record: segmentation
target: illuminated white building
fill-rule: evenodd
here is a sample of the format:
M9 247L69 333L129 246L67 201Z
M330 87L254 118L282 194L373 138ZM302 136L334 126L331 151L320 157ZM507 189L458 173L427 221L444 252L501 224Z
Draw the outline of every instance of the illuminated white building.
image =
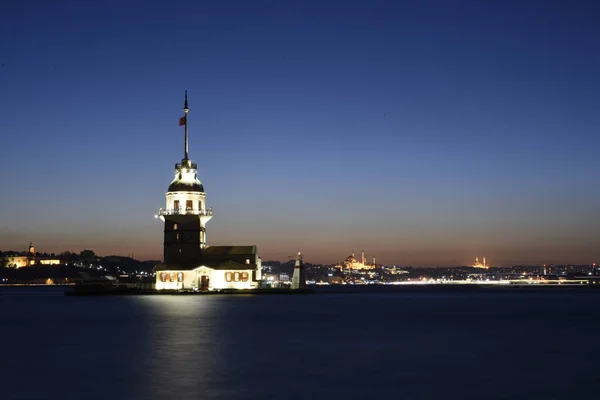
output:
M203 186L197 175L197 165L188 158L188 126L187 119L189 110L186 91L184 107L185 116L180 119L180 125L185 125L185 146L184 157L181 162L175 165L175 176L166 193L166 209L160 209L156 217L164 221L164 255L163 262L155 267L156 277L155 289L190 290L250 289L257 288L261 277L261 261L258 255L256 246L208 246L206 236L206 224L213 216L212 208L206 208L206 194Z
M28 266L39 265L57 265L61 264L61 260L54 258L40 257L35 251L34 245L30 241L30 244L27 253L21 253L18 255L6 256L4 260L4 266L12 268L20 268Z

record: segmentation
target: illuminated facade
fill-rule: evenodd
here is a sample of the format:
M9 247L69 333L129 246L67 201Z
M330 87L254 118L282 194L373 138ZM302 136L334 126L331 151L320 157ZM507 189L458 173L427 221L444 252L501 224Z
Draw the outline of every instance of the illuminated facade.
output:
M374 256L371 264L367 263L364 251L361 251L361 261L357 260L354 255L354 253L347 257L342 264L338 265L338 268L349 270L371 270L376 268L376 261Z
M155 289L188 290L252 289L257 288L261 277L261 261L258 255L256 246L208 246L206 238L206 224L213 216L212 208L206 208L206 195L203 185L197 175L197 165L188 158L188 104L186 91L184 107L184 116L180 120L180 125L185 125L185 145L184 158L175 165L175 176L166 193L166 209L160 209L156 217L164 221L164 247L163 262L155 267L156 277Z
M35 261L32 259L27 255L20 255L18 256L9 256L5 257L5 266L11 268L20 268L28 266L35 265Z
M41 257L36 254L35 249L31 242L27 252L12 256L6 256L4 260L4 266L11 268L19 268L36 265L57 265L61 264L61 260L52 258Z
M483 258L483 262L480 262L478 258L479 257L476 257L475 262L476 263L470 266L474 268L485 269L489 269L489 267L490 266L486 265L486 260L484 256Z

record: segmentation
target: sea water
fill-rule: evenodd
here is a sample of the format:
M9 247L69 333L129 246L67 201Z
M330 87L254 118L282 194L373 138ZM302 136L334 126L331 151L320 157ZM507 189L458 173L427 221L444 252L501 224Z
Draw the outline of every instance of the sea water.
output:
M495 293L409 293L399 290L340 293L331 290L311 295L163 296L65 297L61 288L0 288L0 399L100 399L104 400L165 399L582 399L600 399L600 293L585 291L553 291L546 293L499 292Z

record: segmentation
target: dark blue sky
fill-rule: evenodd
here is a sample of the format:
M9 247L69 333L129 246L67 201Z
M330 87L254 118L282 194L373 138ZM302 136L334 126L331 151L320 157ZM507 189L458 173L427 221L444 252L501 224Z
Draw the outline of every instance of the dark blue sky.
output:
M384 263L455 266L485 255L493 265L518 263L589 262L600 261L598 152L600 123L600 6L592 1L220 1L216 2L48 1L14 1L0 6L0 124L1 146L0 247L23 250L32 239L40 251L95 249L100 255L135 253L136 258L161 258L162 224L152 216L163 204L173 165L183 157L183 129L178 126L185 88L190 92L190 156L196 162L215 216L208 224L208 244L257 244L263 259L285 259L300 248L309 262L335 262L360 249Z

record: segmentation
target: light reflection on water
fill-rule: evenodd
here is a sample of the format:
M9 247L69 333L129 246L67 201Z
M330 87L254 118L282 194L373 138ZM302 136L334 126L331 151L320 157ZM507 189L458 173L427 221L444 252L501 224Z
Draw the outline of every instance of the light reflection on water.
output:
M224 392L228 386L227 382L219 378L224 358L221 349L223 344L219 339L219 315L226 314L226 310L219 310L227 307L227 304L213 297L203 296L177 296L169 297L168 296L136 298L132 300L137 306L150 327L151 338L150 361L146 366L146 379L140 382L139 393L143 394L140 398L169 398L175 394L189 398L205 398L210 395L221 399Z
M600 382L596 371L600 345L596 337L600 327L599 294L575 293L530 295L424 294L334 294L305 296L172 296L71 298L49 291L48 295L22 296L23 292L0 290L0 369L1 399L250 399L283 398L287 399L328 398L360 399L379 397L411 399L447 398L468 399L501 399L506 398L549 399L593 398Z

